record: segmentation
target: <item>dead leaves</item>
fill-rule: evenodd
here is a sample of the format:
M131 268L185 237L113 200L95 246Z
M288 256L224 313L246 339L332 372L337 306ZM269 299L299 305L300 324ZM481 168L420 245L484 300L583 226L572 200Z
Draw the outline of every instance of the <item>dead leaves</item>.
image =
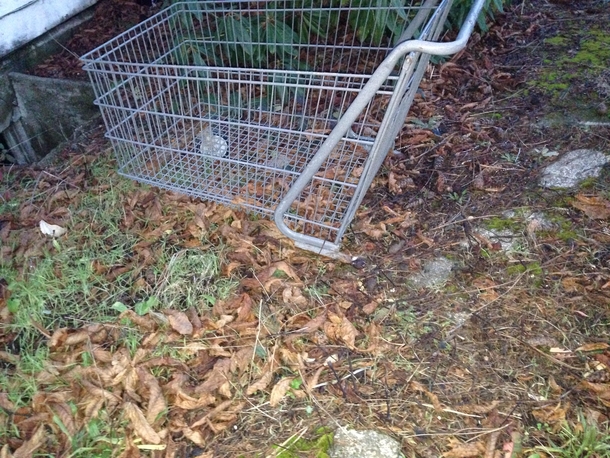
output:
M442 454L442 458L476 458L484 456L485 452L485 445L480 441L464 443L452 437L449 441L450 450Z
M111 423L121 414L127 425L125 451L134 438L150 446L170 447L175 436L186 437L200 447L206 443L207 438L224 430L235 422L245 403L236 398L235 386L253 395L270 387L278 366L274 362L261 366L265 372L258 381L249 381L250 364L261 362L255 351L255 336L245 331L243 339L220 323L245 323L256 328L256 322L251 320L251 300L243 295L218 307L225 313L217 319L202 319L191 313L174 311L138 317L137 322L131 321L132 332L142 332L134 353L121 346L125 326L91 325L77 331L58 329L49 340L51 359L47 368L38 374L38 382L48 387L35 396L23 419L15 416L15 424L26 441L21 441L14 454L22 452L24 457L41 446L40 438L30 425L39 425L41 432L50 427L66 448L72 438L93 419ZM185 338L192 339L201 329L208 334L206 339L183 344ZM227 341L223 336L225 330L229 331L236 346L224 347ZM5 395L0 395L0 406L15 409ZM176 357L156 354L164 347ZM113 352L100 347L100 343L118 348ZM125 311L122 320L138 316ZM164 377L155 376L161 370Z
M340 316L333 313L329 313L328 320L324 324L324 331L331 340L337 341L345 344L349 349L355 349L355 341L359 333L353 324L344 316Z
M168 320L171 327L177 332L182 335L189 335L193 334L193 326L191 322L185 313L172 310L165 311L168 316Z
M582 211L589 217L593 219L606 219L610 218L610 202L602 197L600 196L586 196L583 194L577 194L574 201L572 201L572 206Z
M136 434L143 439L145 443L158 444L161 442L161 438L157 432L153 428L147 420L139 407L131 402L125 402L123 405L124 416L129 420Z

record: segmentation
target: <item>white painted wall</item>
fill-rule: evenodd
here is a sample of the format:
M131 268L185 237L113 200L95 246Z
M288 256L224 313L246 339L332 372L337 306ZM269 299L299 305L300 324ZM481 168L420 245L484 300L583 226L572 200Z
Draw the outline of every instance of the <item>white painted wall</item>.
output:
M5 55L34 39L80 12L96 3L99 0L0 0L0 57Z

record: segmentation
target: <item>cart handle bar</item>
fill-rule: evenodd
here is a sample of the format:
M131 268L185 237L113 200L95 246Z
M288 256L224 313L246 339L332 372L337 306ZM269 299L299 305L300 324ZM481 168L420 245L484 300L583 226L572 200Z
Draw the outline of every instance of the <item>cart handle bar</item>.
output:
M279 230L288 237L296 241L297 245L303 246L329 254L339 250L339 246L332 242L327 241L294 231L285 224L284 218L285 214L329 156L336 145L345 135L372 97L388 78L399 60L408 53L416 52L434 55L449 55L457 53L464 49L474 29L475 24L486 0L475 0L457 36L455 41L443 43L432 42L421 40L408 40L396 45L380 65L355 99L344 113L312 159L278 204L274 213L274 220Z

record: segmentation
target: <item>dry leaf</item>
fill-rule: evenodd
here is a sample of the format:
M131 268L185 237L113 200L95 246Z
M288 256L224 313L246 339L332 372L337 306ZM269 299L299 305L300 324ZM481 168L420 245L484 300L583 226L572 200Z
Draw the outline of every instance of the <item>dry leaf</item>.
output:
M40 424L30 439L24 442L13 454L13 458L31 458L36 450L43 445L47 437L44 424Z
M68 440L76 433L78 429L75 422L70 406L65 402L60 403L54 403L50 406L52 411L57 417L65 428L66 431L69 435Z
M575 201L572 202L572 206L582 211L591 218L596 219L606 219L610 218L610 202L603 198L598 196L593 196L589 197L582 194L578 194Z
M290 388L291 384L295 377L283 377L279 382L275 384L271 392L269 402L271 407L277 407L282 399L283 399Z
M304 387L307 393L311 395L312 390L316 388L318 384L321 374L324 370L327 367L324 365L319 367L316 371L313 376L312 376L304 383Z
M69 334L66 338L64 342L64 346L75 346L88 341L90 338L90 333L84 330L82 330L72 334Z
M283 290L282 294L283 302L286 304L292 304L298 306L307 306L308 302L307 298L303 296L301 289L295 286L289 286Z
M550 405L537 409L533 409L531 412L536 420L542 423L546 423L554 427L559 427L564 424L566 418L566 414L567 408L563 407L559 404L557 405Z
M410 382L410 386L413 390L421 392L425 394L433 405L436 411L442 410L442 406L437 396L424 387L421 383L414 380Z
M183 312L171 310L168 310L165 312L168 317L169 324L175 331L182 335L191 335L193 332L193 326L185 313Z
M605 342L593 342L591 343L587 343L577 348L575 351L586 352L590 352L601 351L606 350L610 348L609 344Z
M185 437L200 447L204 447L205 445L205 441L201 433L186 426L185 426L181 431Z
M138 406L130 402L125 402L123 405L123 409L126 416L129 420L137 435L141 437L146 443L158 444L161 442L161 438L148 422L141 410Z
M220 413L221 413L229 408L233 402L232 400L226 400L207 413L192 424L191 424L190 428L195 428L202 425L207 423L210 427L209 422Z
M355 348L355 339L359 334L357 330L354 326L345 316L341 317L333 313L329 313L329 320L324 325L324 331L329 338L342 341L351 349Z
M484 456L486 448L481 442L462 443L456 439L449 439L451 450L447 452L443 453L442 458L476 458Z
M0 458L13 458L13 456L10 451L8 444L5 444L0 450Z
M249 396L259 391L264 390L268 386L272 379L273 375L273 371L267 371L265 374L247 388L246 393Z
M155 377L144 369L138 367L138 377L144 384L148 390L148 403L146 411L146 419L152 426L159 418L161 413L165 412L167 409L167 404L158 381Z
M485 189L485 185L484 172L480 171L475 177L473 181L473 188L477 190L483 190Z

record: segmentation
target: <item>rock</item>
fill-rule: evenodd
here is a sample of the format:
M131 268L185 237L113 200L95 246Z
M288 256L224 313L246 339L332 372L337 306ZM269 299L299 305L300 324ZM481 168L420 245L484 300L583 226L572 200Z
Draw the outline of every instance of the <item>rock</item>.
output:
M495 245L499 245L501 251L507 253L516 251L520 241L521 237L515 235L514 232L509 229L496 230L492 230L484 228L476 228L475 232L476 232Z
M610 158L601 152L587 149L581 149L569 152L544 169L540 181L540 186L547 188L571 188L576 186L583 180L587 178L599 176L602 166L609 162Z
M455 263L444 257L440 257L427 262L423 267L422 271L412 275L407 278L407 282L412 286L417 288L422 287L429 287L427 288L443 285L450 277Z
M341 428L336 431L333 442L333 447L329 452L330 458L401 458L401 447L399 442L392 438L376 431L372 430L357 431Z

